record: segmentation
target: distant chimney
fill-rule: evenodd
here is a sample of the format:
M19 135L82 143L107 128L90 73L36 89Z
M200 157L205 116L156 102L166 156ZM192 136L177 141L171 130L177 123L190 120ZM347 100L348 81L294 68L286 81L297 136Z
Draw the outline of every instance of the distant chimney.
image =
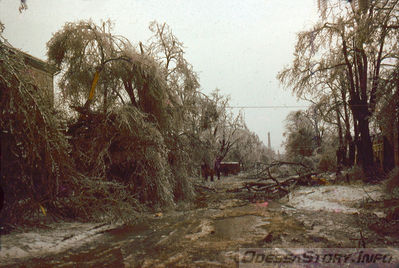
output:
M271 149L271 145L270 132L268 132L268 148Z

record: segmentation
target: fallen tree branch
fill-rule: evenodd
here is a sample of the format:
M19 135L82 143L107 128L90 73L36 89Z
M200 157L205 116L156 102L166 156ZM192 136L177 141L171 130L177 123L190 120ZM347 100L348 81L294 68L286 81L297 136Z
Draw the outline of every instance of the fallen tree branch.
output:
M307 173L300 176L292 176L287 178L287 179L282 182L278 182L276 179L272 178L264 178L266 179L264 180L269 179L274 181L274 183L260 182L245 182L243 188L250 190L258 191L262 191L266 190L270 188L276 188L286 193L290 192L289 191L283 187L288 187L298 184L296 183L306 180L307 182L312 175L317 175L317 174L313 172Z
M274 161L271 163L259 163L255 174L247 175L247 179L257 180L257 182L245 182L241 189L245 189L249 191L260 192L281 192L285 194L289 193L290 189L299 183L300 184L306 184L310 183L312 175L318 175L312 169L303 163L299 162L278 161ZM283 168L283 166L292 168L290 170L297 174L295 175L280 174L276 173L281 170L274 170L277 168ZM273 182L265 182L269 180Z

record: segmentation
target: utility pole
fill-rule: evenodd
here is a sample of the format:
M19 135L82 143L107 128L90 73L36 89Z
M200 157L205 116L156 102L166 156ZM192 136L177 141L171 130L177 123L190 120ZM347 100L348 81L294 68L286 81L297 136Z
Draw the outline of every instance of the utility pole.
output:
M270 132L268 132L268 148L271 149L271 145Z
M396 94L394 95L395 105L395 109L394 114L395 112L394 119L393 135L394 155L394 159L395 167L399 167L399 79L397 79L396 84Z

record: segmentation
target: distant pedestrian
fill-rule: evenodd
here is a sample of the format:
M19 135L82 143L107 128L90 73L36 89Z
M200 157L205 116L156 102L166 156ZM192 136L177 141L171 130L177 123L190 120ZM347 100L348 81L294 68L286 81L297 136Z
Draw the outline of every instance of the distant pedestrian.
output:
M0 185L0 211L2 210L4 203L4 192L2 187Z
M216 172L218 179L219 180L220 180L221 164L221 160L218 156L214 164L214 171Z

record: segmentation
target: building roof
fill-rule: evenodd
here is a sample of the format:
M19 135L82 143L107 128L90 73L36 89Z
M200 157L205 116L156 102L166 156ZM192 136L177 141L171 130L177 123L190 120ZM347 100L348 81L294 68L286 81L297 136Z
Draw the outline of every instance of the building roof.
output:
M14 52L14 53L22 55L24 59L25 64L26 64L42 71L49 73L53 75L60 71L56 66L52 65L47 62L33 56L14 47L6 40L0 40L0 42L3 41L3 44L10 49L10 51Z
M49 73L53 75L58 72L59 72L59 70L56 66L52 65L45 61L39 59L33 56L21 51L19 51L24 57L25 63L35 68Z

